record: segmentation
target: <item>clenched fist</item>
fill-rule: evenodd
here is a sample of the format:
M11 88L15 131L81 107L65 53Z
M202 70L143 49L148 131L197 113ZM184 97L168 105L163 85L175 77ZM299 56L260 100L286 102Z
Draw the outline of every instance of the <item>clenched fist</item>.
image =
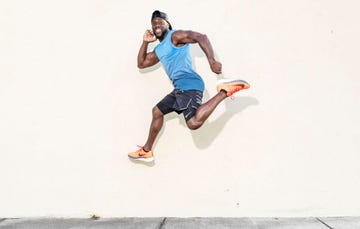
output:
M217 74L221 74L222 70L222 64L220 62L216 61L212 61L211 63L210 61L210 67L213 72Z
M147 42L152 42L156 41L156 37L155 36L151 30L146 30L143 37L143 40Z

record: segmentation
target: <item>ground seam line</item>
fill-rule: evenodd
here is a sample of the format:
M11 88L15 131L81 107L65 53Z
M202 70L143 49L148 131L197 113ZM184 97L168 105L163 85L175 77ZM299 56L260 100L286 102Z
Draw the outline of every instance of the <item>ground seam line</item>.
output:
M165 223L167 219L167 217L165 217L162 221L160 225L159 224L159 229L162 229L165 224Z
M334 228L330 226L321 220L322 219L316 218L317 220L330 229L334 229Z

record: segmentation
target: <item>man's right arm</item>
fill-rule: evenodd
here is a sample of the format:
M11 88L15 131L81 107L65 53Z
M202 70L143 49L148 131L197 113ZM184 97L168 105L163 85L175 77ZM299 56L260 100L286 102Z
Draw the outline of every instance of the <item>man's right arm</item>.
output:
M155 52L147 52L149 42L153 42L157 40L150 30L147 30L144 35L143 41L138 54L137 63L139 69L140 67L140 69L152 66L158 63L160 61L159 60Z

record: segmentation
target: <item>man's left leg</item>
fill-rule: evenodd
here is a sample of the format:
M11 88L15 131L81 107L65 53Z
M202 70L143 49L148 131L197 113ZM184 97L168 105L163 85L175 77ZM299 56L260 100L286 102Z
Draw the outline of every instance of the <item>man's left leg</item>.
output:
M227 99L226 91L220 91L213 97L205 103L200 106L197 110L194 116L187 121L186 123L189 128L193 130L197 129L203 125L203 124L215 109L219 103L223 101L226 97Z
M217 88L218 94L211 98L210 100L198 107L194 116L192 117L186 122L188 127L193 130L197 129L203 125L203 124L215 109L219 103L223 101L226 98L241 90L246 89L247 89L251 86L245 81L241 80L226 80L218 84Z

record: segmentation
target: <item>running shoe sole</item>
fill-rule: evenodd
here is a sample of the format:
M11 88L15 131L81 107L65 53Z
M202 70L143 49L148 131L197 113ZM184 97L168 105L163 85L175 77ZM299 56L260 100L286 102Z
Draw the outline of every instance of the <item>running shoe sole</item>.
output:
M129 159L136 161L139 161L150 162L154 161L154 157L146 158L136 158L129 156L128 155Z

